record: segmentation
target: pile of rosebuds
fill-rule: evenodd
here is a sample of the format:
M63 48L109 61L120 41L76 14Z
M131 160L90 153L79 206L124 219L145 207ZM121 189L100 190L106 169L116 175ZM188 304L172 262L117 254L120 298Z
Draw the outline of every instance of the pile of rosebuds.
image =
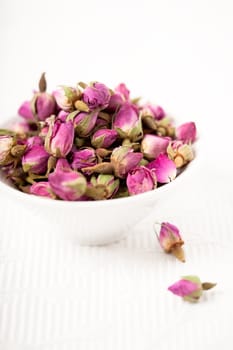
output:
M77 87L61 86L51 94L47 93L45 76L43 73L39 83L39 91L34 92L32 99L23 103L19 109L18 114L25 119L21 122L17 122L8 130L0 128L0 166L5 175L19 190L36 195L63 200L74 201L99 200L117 198L141 193L152 190L175 179L187 163L194 159L192 144L196 138L196 124L190 121L175 128L172 119L168 117L161 107L148 104L141 104L139 99L131 99L130 93L125 84L120 84L114 91L101 83L95 82L88 85L84 83L78 83Z

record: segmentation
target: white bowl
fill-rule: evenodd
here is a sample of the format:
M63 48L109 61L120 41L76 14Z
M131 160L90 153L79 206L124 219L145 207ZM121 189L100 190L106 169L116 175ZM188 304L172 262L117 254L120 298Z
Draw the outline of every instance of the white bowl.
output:
M0 172L0 192L3 193L10 199L19 206L24 206L27 210L26 214L32 213L36 215L37 219L36 226L38 231L43 230L43 232L48 225L59 234L66 235L73 238L82 245L102 245L111 243L125 237L131 230L133 226L152 212L153 208L157 207L156 212L159 212L160 203L165 200L169 200L169 196L173 196L176 191L182 191L182 183L184 178L191 175L193 166L196 162L195 158L175 180L167 184L152 191L130 197L100 201L82 202L78 202L60 201L23 193L13 187L9 184ZM19 226L21 220L17 220Z

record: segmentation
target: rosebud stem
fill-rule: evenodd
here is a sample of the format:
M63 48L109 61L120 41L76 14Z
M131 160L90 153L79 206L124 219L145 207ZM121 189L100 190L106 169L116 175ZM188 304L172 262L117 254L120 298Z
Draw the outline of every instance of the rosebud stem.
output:
M57 161L57 158L56 158L52 156L50 156L48 160L48 163L46 175L47 177L51 171L51 170L55 169Z
M6 129L0 129L0 136L15 136L16 134L16 133L10 130Z
M185 261L184 251L180 245L176 245L172 248L171 253L172 254L176 257L176 258L182 262L186 262Z
M202 282L202 288L203 290L207 290L211 289L217 285L217 283L204 282L203 284Z

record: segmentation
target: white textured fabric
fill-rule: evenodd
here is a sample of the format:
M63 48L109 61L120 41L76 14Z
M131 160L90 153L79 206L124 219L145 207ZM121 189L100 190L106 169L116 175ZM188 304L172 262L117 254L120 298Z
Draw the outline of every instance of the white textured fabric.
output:
M209 173L201 181L197 171L194 175L197 185L192 189L187 181L184 185L184 192L173 197L161 210L162 216L152 213L151 217L157 221L168 220L178 225L183 233L187 262L183 264L161 251L148 219L133 229L128 238L110 246L100 247L80 247L67 240L57 237L55 232L36 232L36 218L25 212L18 203L9 203L6 198L1 198L0 281L0 348L4 350L30 350L34 349L53 350L89 350L106 349L110 350L173 349L223 349L229 349L228 345L232 337L233 308L232 297L233 293L232 272L233 261L232 248L233 241L232 230L233 190L229 185L231 181L231 174L223 176L215 172L215 178L209 181ZM167 287L185 274L198 274L203 281L218 282L216 288L206 292L198 304L189 304L167 291Z

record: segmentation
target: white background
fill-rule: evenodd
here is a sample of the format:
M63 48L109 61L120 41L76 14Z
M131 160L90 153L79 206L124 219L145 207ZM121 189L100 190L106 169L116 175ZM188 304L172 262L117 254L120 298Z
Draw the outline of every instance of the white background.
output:
M232 201L233 63L233 4L231 0L174 0L114 1L58 1L0 0L0 117L2 121L15 114L20 103L31 96L41 72L46 71L50 90L61 84L75 84L79 81L99 80L114 88L119 82L126 82L134 96L140 96L160 104L167 110L182 121L195 120L199 131L199 152L197 161L199 165L191 183L187 183L183 194L174 198L167 206L167 217L179 224L187 234L189 261L184 268L160 254L146 224L139 226L127 240L108 248L77 248L46 235L46 231L39 236L28 235L18 228L19 218L22 214L21 225L33 225L33 216L27 219L24 211L1 197L0 277L1 306L0 313L0 350L57 349L107 349L170 349L174 340L173 349L220 349L230 349L232 317L231 247L233 242L231 220L233 205ZM167 294L166 287L184 273L195 273L219 282L219 289L197 306L190 306ZM13 212L18 214L14 222L11 217Z

